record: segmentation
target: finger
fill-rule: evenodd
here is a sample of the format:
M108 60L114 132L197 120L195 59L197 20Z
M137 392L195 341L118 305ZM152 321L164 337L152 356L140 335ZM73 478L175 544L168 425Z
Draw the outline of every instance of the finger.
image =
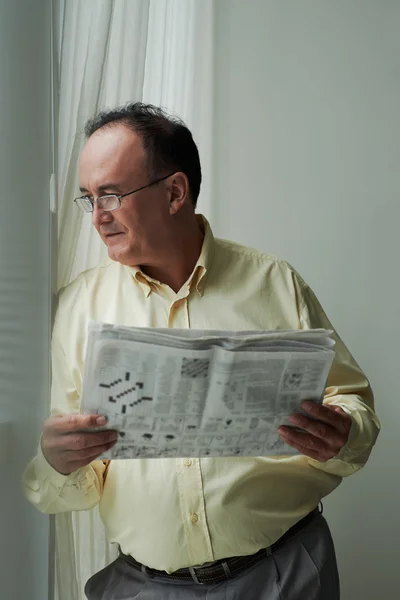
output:
M332 410L330 405L319 404L311 401L302 402L301 408L308 414L317 420L322 421L341 431L346 431L349 421L351 424L351 418L348 414L341 410L341 411Z
M105 431L94 433L89 433L71 434L67 437L72 437L72 449L82 449L91 448L113 442L117 441L118 437L118 433L112 430L110 431Z
M294 414L287 419L294 425L300 428L314 436L322 440L331 447L341 447L345 442L343 434L335 428L325 422L312 419L301 414Z
M117 440L110 442L78 451L67 451L67 461L69 465L76 462L82 461L86 461L86 464L94 460L99 456L114 446Z
M336 453L320 439L315 437L309 433L296 431L287 426L281 426L278 430L284 440L290 445L299 449L307 449L308 453L312 453L321 457L325 460L335 455Z
M62 434L55 436L43 436L42 441L45 449L59 452L74 451L78 451L102 445L117 440L118 435L116 431L108 430L104 431L91 433L72 433Z
M343 432L348 434L350 431L352 424L352 417L344 410L340 406L327 404L326 407L327 408L331 411L339 415L341 419L342 428Z
M78 459L74 460L68 462L68 471L71 473L81 468L86 466L96 459L101 455L109 450L114 446L115 442L110 444L99 447L98 448L95 453L85 458L79 457Z
M102 415L92 415L71 414L67 415L60 415L52 417L45 423L45 429L50 430L56 433L67 433L85 429L91 429L106 425L107 419Z
M103 445L111 442L115 442L118 438L118 435L116 431L101 431L103 432L89 433L69 434L60 438L60 446L65 450L69 450L78 451Z
M324 462L332 457L327 455L329 454L324 455L324 456L320 453L314 450L312 450L292 441L285 435L281 433L280 435L285 442L287 444L299 451L302 454L307 456L320 462Z

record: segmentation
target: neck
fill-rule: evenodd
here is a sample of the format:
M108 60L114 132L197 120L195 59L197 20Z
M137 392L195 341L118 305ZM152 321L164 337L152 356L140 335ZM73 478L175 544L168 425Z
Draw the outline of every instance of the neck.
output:
M178 224L175 230L171 232L170 240L163 254L163 259L159 264L153 265L142 265L141 268L144 273L156 280L167 285L176 293L181 289L190 276L200 255L204 237L204 233L196 219L193 213L193 218L186 220L184 224Z

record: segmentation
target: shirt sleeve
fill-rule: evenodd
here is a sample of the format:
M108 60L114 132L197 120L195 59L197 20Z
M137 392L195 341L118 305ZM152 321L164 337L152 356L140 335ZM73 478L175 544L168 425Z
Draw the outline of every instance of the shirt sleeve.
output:
M308 458L309 464L316 468L331 474L345 477L361 469L366 463L380 431L380 423L374 411L374 397L368 380L334 329L313 292L297 273L293 271L293 277L297 295L300 325L301 329L320 328L331 329L336 343L335 350L335 357L327 383L323 403L340 406L352 419L352 425L348 441L336 456L325 462L320 462L314 459Z
M103 487L105 474L108 461L97 460L69 475L65 476L54 469L47 461L43 454L40 443L37 454L29 464L24 473L22 483L25 496L32 504L42 512L49 514L78 510L86 510L93 507L99 502ZM79 397L74 385L67 362L67 358L55 334L53 334L52 347L52 368L51 415L79 413Z

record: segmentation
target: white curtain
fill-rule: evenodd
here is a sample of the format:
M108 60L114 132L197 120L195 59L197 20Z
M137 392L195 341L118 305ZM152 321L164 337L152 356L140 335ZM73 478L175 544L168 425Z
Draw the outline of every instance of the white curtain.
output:
M58 152L58 288L65 286L81 272L97 264L105 255L106 250L91 225L90 218L74 206L73 199L78 193L77 164L80 151L84 143L83 129L86 120L101 108L124 104L129 101L152 102L183 118L192 131L202 159L204 181L198 209L209 217L211 210L213 63L213 0L64 0L55 0L61 19L57 148ZM83 587L88 578L107 564L116 556L116 549L107 543L97 509L86 512L56 515L56 595L59 600L84 600Z

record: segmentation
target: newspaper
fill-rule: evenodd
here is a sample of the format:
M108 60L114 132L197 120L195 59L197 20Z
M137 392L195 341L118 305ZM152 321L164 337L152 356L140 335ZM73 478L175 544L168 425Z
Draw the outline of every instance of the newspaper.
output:
M325 386L334 356L334 342L328 330L270 331L215 331L123 327L96 322L90 322L83 382L81 412L85 414L101 414L107 417L107 425L101 429L115 429L120 433L114 447L101 457L110 459L290 455L298 452L283 442L276 429L283 424L290 425L286 419L294 412L302 412L300 406L303 400L322 401Z

